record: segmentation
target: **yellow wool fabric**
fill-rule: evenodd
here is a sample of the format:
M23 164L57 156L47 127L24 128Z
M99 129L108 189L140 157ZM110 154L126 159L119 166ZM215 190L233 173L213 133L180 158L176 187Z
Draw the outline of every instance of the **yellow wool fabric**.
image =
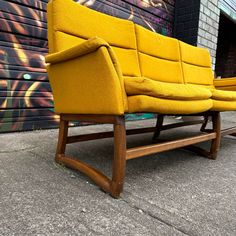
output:
M121 70L122 71L124 75L131 76L140 76L140 71L138 58L137 51L132 49L126 49L113 46L110 48L112 48L120 64Z
M236 77L230 77L232 78L228 78L216 79L214 81L214 86L218 89L226 90L230 90L235 91L236 89Z
M225 101L236 101L236 91L226 91L214 89L211 90L212 94L212 98L216 100Z
M58 31L56 31L54 35L55 39L55 44L56 52L65 50L78 45L88 40L86 39L81 38Z
M107 43L103 40L97 37L96 37L88 40L83 43L70 48L70 49L65 50L50 54L45 57L47 63L56 63L66 61L70 59L74 59L74 58L88 54L95 51L96 50L100 47L102 46L109 47L108 43Z
M219 90L232 91L236 91L236 85L232 86L223 86L217 87L219 86L215 87Z
M53 27L55 31L59 31L82 38L87 39L96 36L102 38L106 41L111 45L126 48L131 48L135 49L136 47L135 33L134 24L130 21L125 20L110 16L88 8L77 3L71 0L52 0Z
M48 43L49 53L51 53L55 52L56 48L55 50L55 41L54 28L53 24L54 26L53 17L53 5L52 1L48 1L50 2L47 5L47 24L48 32L47 30L48 34Z
M212 101L211 99L198 101L198 100L191 101L175 100L171 100L159 98L155 98L150 96L141 95L138 95L134 96L129 96L128 99L128 103L129 111L130 113L139 112L150 112L164 114L189 114L200 113L208 110L212 108Z
M154 80L165 82L176 83L183 83L182 69L180 63L176 62L153 57L146 54L140 53L139 54L140 66L141 68L142 76L150 78Z
M180 59L179 45L177 40L172 38L160 35L135 24L136 33L138 53L140 65L141 72L142 76L144 76L156 80L166 82L179 83L183 83L183 79L182 70L181 66Z
M227 111L236 111L236 101L227 101L213 100L213 106L211 110L214 111L218 111L222 112Z
M134 77L136 78L129 77L125 77L124 82L125 80L125 89L127 93L128 96L133 95L146 95L159 98L164 98L174 100L200 100L209 99L212 95L209 89L204 88L190 85L173 83L168 83L151 80L151 79L143 77Z
M110 16L88 8L77 3L71 0L51 0L48 9L48 36L49 44L52 49L50 49L50 53L70 48L68 45L75 46L76 41L79 43L84 40L97 36L105 40L109 45L121 49L117 53L117 57L119 61L123 75L140 76L140 71L138 61L134 23L130 21ZM81 39L77 41L75 38Z
M206 67L211 67L211 60L209 52L207 49L203 48L196 47L188 44L181 41L179 41L181 53L182 60L183 62L199 66Z
M212 85L214 77L213 72L211 66L211 61L209 51L206 49L196 47L179 41L181 58L182 63L183 73L185 83L199 84L202 85Z
M137 36L138 51L152 56L168 60L176 61L180 61L180 56L178 40L170 37L164 36L160 34L151 31L143 27L136 24L135 23L136 38Z
M213 83L213 72L211 68L203 67L198 66L189 64L183 62L182 65L183 69L183 73L185 81L185 83L189 83L203 85L212 85Z
M106 47L103 46L91 53L66 61L62 63L50 64L47 69L48 71L50 83L51 84L55 103L55 111L58 113L93 114L109 114L120 115L124 114L124 107L122 90L117 73L111 60L110 55Z
M211 95L210 91L203 88L194 88L189 85L184 85L179 44L177 40L154 33L138 26L134 26L133 22L109 16L87 8L71 0L51 0L48 6L48 34L50 53L45 59L49 64L47 68L55 102L55 109L57 113L100 114L106 114L121 115L125 112L157 112L169 114L191 114L205 111L211 108L213 102L208 99ZM136 86L134 80L127 85L127 94L141 94L127 97L124 81L124 76L140 77L145 76L150 80L144 80L141 86ZM128 99L131 107L128 107ZM136 38L138 43L138 49L136 43Z

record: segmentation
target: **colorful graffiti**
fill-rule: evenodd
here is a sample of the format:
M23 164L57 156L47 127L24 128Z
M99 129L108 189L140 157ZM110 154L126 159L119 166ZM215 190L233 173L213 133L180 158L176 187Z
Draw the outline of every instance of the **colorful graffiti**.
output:
M44 54L47 54L47 36L46 5L49 0L9 0L11 1L3 0L0 3L0 132L17 131L56 127L58 123L58 116L53 113L53 99L45 68ZM107 1L101 0L77 0L77 2L107 14L131 20L152 30L167 35L171 35L174 11L174 4L175 0L111 0ZM149 114L142 114L138 116L128 115L126 119L149 118Z

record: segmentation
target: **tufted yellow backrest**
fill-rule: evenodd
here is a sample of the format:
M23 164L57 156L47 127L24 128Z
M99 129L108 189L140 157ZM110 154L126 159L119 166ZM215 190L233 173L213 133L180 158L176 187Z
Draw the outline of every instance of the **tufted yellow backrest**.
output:
M136 44L134 23L130 21L117 18L95 11L79 4L71 0L52 0L48 5L48 35L50 52L55 52L63 50L79 44L92 37L97 36L103 39L110 44L113 49L114 50L120 64L123 75L134 76L140 76Z
M137 46L139 58L141 72L142 76L148 77L152 79L165 82L178 83L183 83L182 67L181 67L179 47L178 41L176 39L158 34L138 25L135 25L136 34L137 40Z
M211 66L211 60L209 52L207 49L197 47L187 44L183 42L179 41L182 65L184 78L185 83L197 84L198 85L213 86L213 81L214 77L213 72Z

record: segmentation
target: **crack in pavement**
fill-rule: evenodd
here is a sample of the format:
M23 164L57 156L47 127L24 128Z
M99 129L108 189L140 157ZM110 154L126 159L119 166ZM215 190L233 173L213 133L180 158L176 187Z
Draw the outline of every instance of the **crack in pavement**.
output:
M36 150L36 147L32 148L33 147L29 148L22 148L13 150L5 151L0 151L0 154L9 153L13 153L21 151L29 151L29 152L34 150L35 148Z
M149 211L148 211L137 206L128 201L123 198L120 199L130 207L133 209L134 209L140 212L140 210L146 215L156 220L157 220L162 223L169 226L169 227L173 228L179 232L185 235L190 236L190 235L192 236L197 236L197 235L190 233L192 234L190 234L186 231L179 228L169 222L168 222L163 219L162 219Z

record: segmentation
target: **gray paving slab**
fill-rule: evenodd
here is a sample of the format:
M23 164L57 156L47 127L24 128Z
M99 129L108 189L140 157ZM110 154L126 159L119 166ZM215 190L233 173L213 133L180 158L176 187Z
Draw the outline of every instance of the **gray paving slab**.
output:
M209 160L192 153L181 150L176 150L132 160L127 163L126 177L124 191L120 199L116 200L103 192L86 177L80 173L56 164L53 160L56 146L57 130L40 131L5 134L0 134L0 235L232 235L236 235L236 139L228 137L223 138L221 151L217 160ZM77 157L110 174L113 148L112 139L106 139L69 145L67 150L68 154ZM197 127L193 126L165 132L162 136L173 137L197 133ZM72 128L70 129L71 134L109 130L113 127L108 125ZM151 134L144 135L136 135L128 138L128 146L150 143ZM223 115L223 126L231 126L236 124L235 113L228 113ZM154 119L136 122L129 122L128 127L155 125Z

